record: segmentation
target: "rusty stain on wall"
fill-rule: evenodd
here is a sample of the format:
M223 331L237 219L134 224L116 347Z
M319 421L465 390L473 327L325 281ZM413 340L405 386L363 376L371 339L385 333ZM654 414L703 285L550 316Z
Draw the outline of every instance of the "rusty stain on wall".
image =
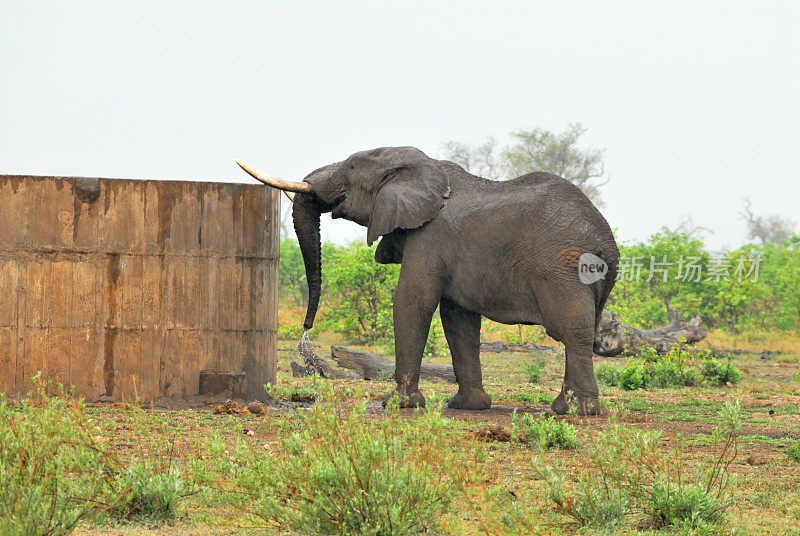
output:
M248 395L264 399L263 384L276 381L276 354L279 203L277 191L253 185L168 181L149 181L0 175L0 392L21 393L30 389L29 379L38 369L56 381L75 386L89 401L104 396L126 399L198 394L199 370L246 371Z

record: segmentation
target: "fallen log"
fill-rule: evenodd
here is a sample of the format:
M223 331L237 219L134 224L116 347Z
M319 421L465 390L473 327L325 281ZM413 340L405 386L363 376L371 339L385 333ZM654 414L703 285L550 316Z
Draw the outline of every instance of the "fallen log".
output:
M528 342L520 344L510 344L503 341L494 341L492 342L481 342L480 352L493 352L497 353L506 352L521 352L544 351L552 351L559 352L560 348L552 346L541 345Z
M674 309L668 296L665 300L669 325L649 330L642 330L622 323L617 315L606 310L603 311L600 325L596 337L596 344L602 348L601 355L609 356L622 355L629 356L635 354L638 347L645 346L653 347L658 353L662 355L668 352L671 347L682 342L686 344L694 344L707 337L707 329L701 325L701 317L695 317L687 322L683 320L679 312Z
M380 379L385 380L390 379L394 376L395 363L377 354L369 352L360 352L346 348L333 346L331 350L331 356L341 367L353 370L366 380ZM456 383L456 379L451 365L422 363L419 378L433 382L444 381L451 383Z
M731 355L759 355L762 360L767 360L772 359L772 356L777 355L781 355L782 352L778 350L751 350L732 348L711 348L716 354Z

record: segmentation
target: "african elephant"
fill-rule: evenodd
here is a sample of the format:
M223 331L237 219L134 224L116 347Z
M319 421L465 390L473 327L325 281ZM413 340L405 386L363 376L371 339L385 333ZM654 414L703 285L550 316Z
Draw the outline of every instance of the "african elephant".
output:
M483 387L479 354L482 316L504 324L544 325L549 335L565 345L566 361L563 385L551 408L560 415L569 411L567 393L572 392L580 413L599 412L598 389L593 370L593 352L603 353L594 340L601 313L615 281L620 253L607 221L581 190L563 178L538 171L501 183L474 176L453 162L433 159L414 147L387 147L355 153L347 159L315 170L299 183L268 177L239 161L249 174L269 185L293 193L293 221L303 257L309 288L309 300L304 329L312 328L320 297L321 277L320 214L331 211L333 218L345 218L367 227L368 245L382 236L374 257L378 263L401 263L401 271L393 302L397 391L403 406L422 406L426 403L418 385L421 361L432 317L438 305L459 388L448 406L466 409L488 409L492 402ZM599 275L592 281L582 282L579 270L585 268L584 258L594 259Z

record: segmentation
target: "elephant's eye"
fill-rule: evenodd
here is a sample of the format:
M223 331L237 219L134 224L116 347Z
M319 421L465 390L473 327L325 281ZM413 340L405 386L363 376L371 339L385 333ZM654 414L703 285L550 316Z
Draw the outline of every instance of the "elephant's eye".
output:
M350 170L354 170L354 166L352 163L349 167Z

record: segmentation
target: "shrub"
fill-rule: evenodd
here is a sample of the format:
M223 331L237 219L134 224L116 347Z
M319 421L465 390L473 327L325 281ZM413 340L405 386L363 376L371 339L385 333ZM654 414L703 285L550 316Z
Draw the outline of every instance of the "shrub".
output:
M570 449L575 447L577 443L577 435L575 427L565 420L560 420L544 417L538 417L526 412L520 417L515 410L512 415L512 426L513 434L520 442L539 445L543 448L556 447Z
M399 278L400 266L395 264L379 264L374 259L376 246L369 247L354 242L349 248L339 250L326 272L327 292L322 295L328 307L324 318L318 324L320 328L344 334L355 343L380 343L387 353L394 353L393 308L393 294ZM440 318L437 311L433 316L424 354L428 356L441 355L447 350Z
M633 390L645 387L645 368L646 366L644 361L630 360L625 367L620 370L619 379L619 386L628 390Z
M599 528L609 529L624 524L627 511L630 507L630 498L625 489L609 486L594 474L588 473L582 473L575 487L574 495L580 499L576 500L567 491L564 477L550 466L546 466L543 475L546 481L546 497L553 506L555 511L575 519L579 524Z
M36 394L17 405L11 403L0 393L0 507L0 534L10 536L60 535L69 533L79 520L91 512L97 505L110 482L109 474L114 465L100 442L91 435L83 403L71 401L63 397L50 397L45 393L49 384L39 380L39 373L34 378Z
M688 526L692 528L700 528L704 525L713 525L727 505L719 501L713 494L708 492L702 483L687 484L683 485L675 482L655 482L649 490L645 510L650 516L655 526Z
M683 233L661 232L652 236L645 242L620 244L621 272L627 267L627 275L618 279L608 305L609 310L618 314L628 324L645 329L664 325L668 322L664 305L664 297L671 297L673 305L686 317L700 316L709 327L741 331L758 327L765 329L797 330L800 325L798 306L800 302L800 287L796 284L800 270L800 237L796 234L781 244L746 244L737 249L726 253L730 266L729 276L714 280L705 276L712 259L702 242ZM685 269L684 259L696 259L703 268L703 278L680 277L681 271ZM665 256L671 265L656 267L669 273L661 278L662 272L651 272L650 258L660 262ZM760 258L757 274L747 274L755 258ZM639 264L642 270L634 269L634 263Z
M538 383L541 378L542 363L538 361L532 361L523 365L523 369L525 373L526 379L529 383Z
M598 382L631 390L652 387L688 386L696 385L702 380L715 385L736 384L744 375L731 363L729 358L724 361L717 360L712 352L703 350L690 352L682 345L675 345L664 355L659 355L652 347L642 347L637 350L636 358L630 360L622 367L607 363L601 363L594 369Z
M732 385L737 383L742 379L743 375L741 371L732 364L729 357L723 361L710 357L703 361L700 367L700 372L704 378L716 385Z
M452 448L452 443L444 429L446 421L438 410L417 413L414 419L405 419L400 416L396 399L388 405L385 419L365 419L366 401L349 408L334 396L329 386L322 394L322 401L309 411L297 413L296 431L285 437L278 451L268 455L240 449L235 459L224 462L233 465L239 484L252 498L255 513L266 521L304 533L387 535L417 534L447 508L460 478L456 471L459 453Z
M731 501L729 490L732 478L728 470L737 455L736 443L742 422L741 408L738 401L734 404L726 403L720 412L720 423L712 434L714 454L710 467L703 477L695 480L684 474L682 442L671 452L661 450L661 432L633 429L616 422L597 436L590 451L592 466L581 471L575 484L568 488L564 473L550 466L539 469L536 462L534 468L546 482L546 497L556 511L569 517L581 524L607 527L622 523L625 517L636 512L644 512L653 527L674 526L691 529L707 529L718 523Z
M695 367L683 366L673 361L667 360L652 362L647 368L647 372L646 383L648 387L693 386L698 382L698 373Z
M610 386L615 386L619 385L620 373L621 368L619 366L609 362L601 362L596 365L594 369L597 380L599 383Z
M339 253L334 264L327 267L329 291L324 297L325 302L329 307L323 323L324 327L336 332L345 333L355 342L360 343L386 340L393 337L392 308L392 296L398 280L400 267L394 264L380 264L374 261L375 246L371 247L355 243Z
M118 492L118 497L109 513L112 517L143 522L162 522L175 518L179 500L195 492L197 485L185 479L181 471L172 464L171 457L166 463L158 463L153 460L135 461L120 475L116 485Z
M307 301L308 293L305 270L301 252L297 241L293 239L283 239L280 244L279 267L279 288L282 295L295 303L302 303Z
M786 453L789 458L796 462L800 462L800 440L796 440L794 444L787 449Z
M297 340L301 338L303 334L303 330L302 325L286 324L279 327L277 334L278 339L283 340Z

